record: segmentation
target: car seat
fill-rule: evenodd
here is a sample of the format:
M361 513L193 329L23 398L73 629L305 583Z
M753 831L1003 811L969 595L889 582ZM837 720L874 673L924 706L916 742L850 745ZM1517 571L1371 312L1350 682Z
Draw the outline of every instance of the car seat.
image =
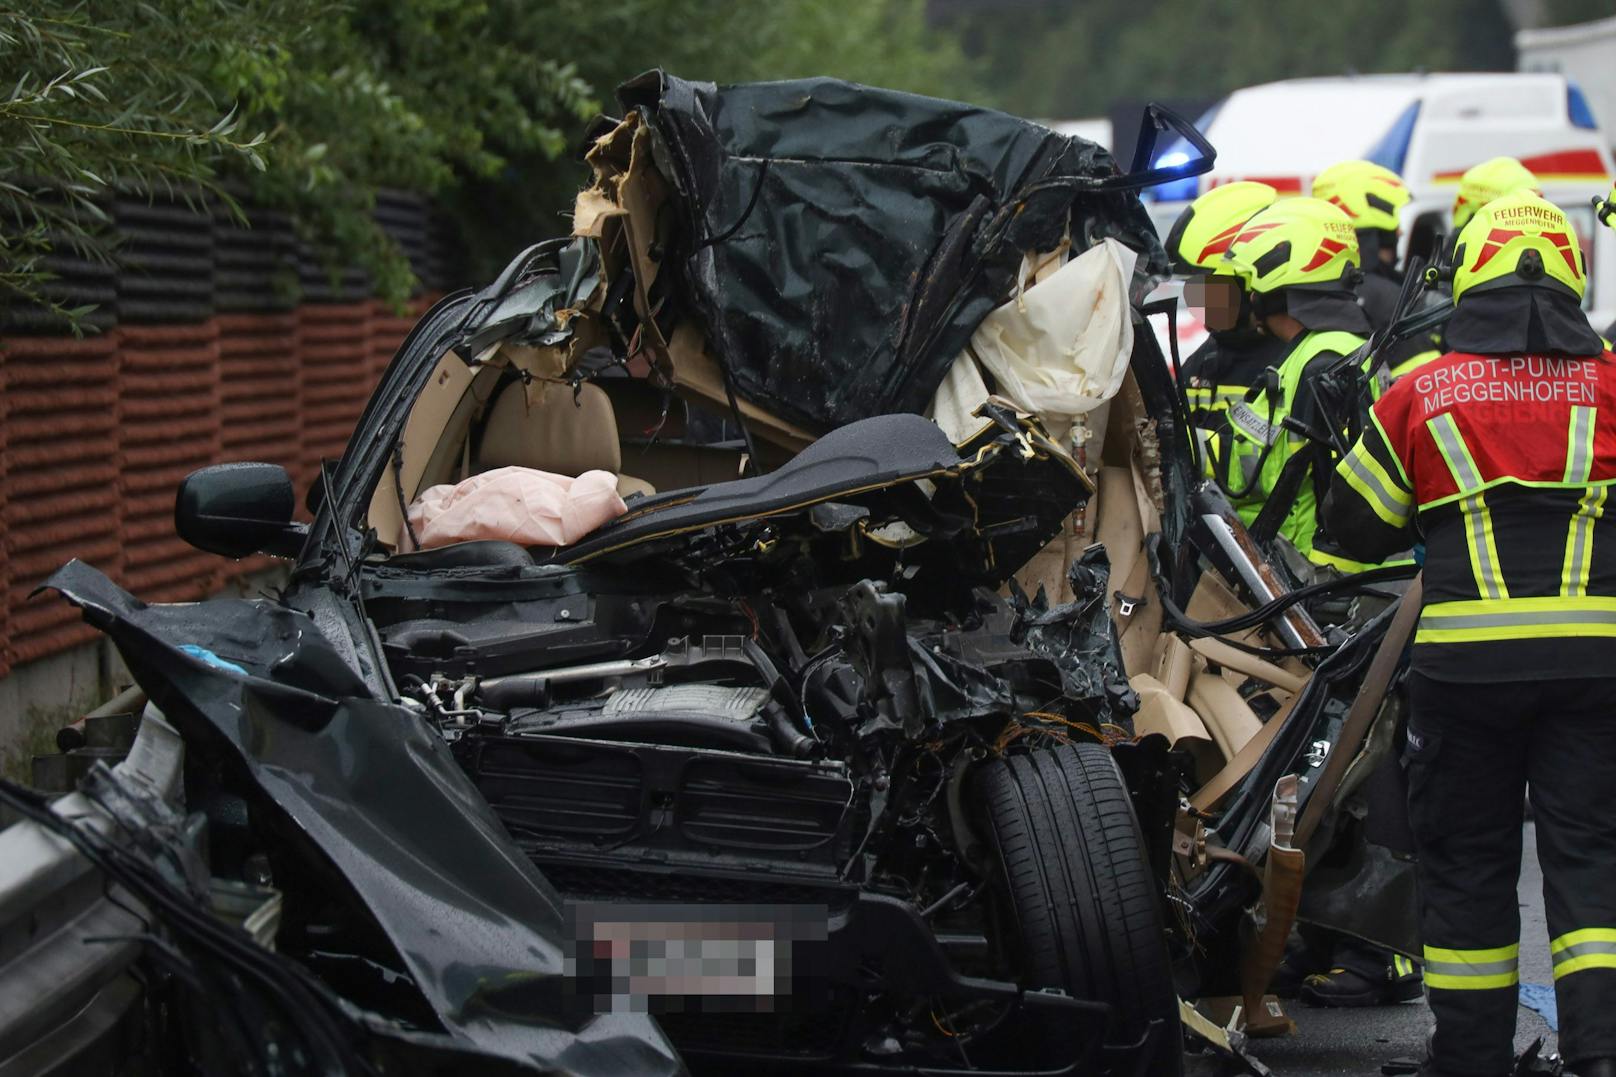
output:
M497 396L485 420L475 459L475 470L481 472L507 466L522 466L574 477L591 470L604 470L618 476L618 493L624 497L655 494L652 484L621 473L621 446L614 410L608 395L596 385L586 382L578 386L576 394L571 386L559 383L542 383L525 392L521 384L508 384Z

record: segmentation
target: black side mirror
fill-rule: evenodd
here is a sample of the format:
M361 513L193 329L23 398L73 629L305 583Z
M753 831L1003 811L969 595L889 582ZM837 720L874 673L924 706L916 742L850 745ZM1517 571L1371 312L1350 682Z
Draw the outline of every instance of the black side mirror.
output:
M1142 118L1132 166L1128 172L1104 179L1097 185L1104 190L1134 190L1200 175L1211 170L1215 164L1217 152L1192 123L1169 109L1153 102L1147 104ZM1171 130L1181 137L1196 153L1194 159L1184 153L1183 159L1170 164L1164 163L1151 167L1156 155L1158 135L1165 130Z
M175 525L179 536L197 549L237 559L261 552L283 557L295 557L308 531L305 525L294 523L295 495L291 478L282 466L264 463L234 463L207 467L191 473L179 486L175 505Z

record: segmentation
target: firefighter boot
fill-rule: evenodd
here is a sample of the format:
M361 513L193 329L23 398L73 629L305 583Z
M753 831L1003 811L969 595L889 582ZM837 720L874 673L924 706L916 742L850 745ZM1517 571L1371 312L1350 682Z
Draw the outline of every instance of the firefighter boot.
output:
M1417 1000L1422 997L1422 978L1417 966L1403 955L1392 955L1391 962L1378 969L1366 962L1347 959L1326 973L1315 974L1305 979L1300 991L1301 999L1311 1005L1323 1007L1363 1007L1395 1004ZM1376 952L1382 961L1384 952ZM1361 951L1372 949L1360 946Z

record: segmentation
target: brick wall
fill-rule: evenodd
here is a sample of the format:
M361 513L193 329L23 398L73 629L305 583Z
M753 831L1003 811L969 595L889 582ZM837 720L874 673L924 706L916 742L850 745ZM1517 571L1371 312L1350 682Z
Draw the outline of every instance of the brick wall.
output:
M51 261L63 302L99 304L89 323L96 331L77 338L38 311L10 310L0 316L0 674L94 638L76 611L54 596L29 594L53 569L74 556L94 564L145 601L185 601L216 592L231 578L266 566L263 557L235 564L190 548L174 535L172 515L176 484L192 470L218 461L259 460L287 466L302 498L323 457L338 457L374 383L428 300L424 295L402 316L370 297L363 277L348 273L335 282L297 244L285 216L255 213L250 230L184 205L118 198L110 208L122 241L115 269L63 255ZM429 289L443 288L443 247L425 201L398 194L378 208L378 218L395 236Z

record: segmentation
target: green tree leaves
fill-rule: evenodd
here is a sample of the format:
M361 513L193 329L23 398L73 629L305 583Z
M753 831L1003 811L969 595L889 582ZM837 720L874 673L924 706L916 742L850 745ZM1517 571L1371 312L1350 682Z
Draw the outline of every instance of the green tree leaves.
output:
M121 64L133 34L115 20L103 23L89 4L78 4L47 17L0 6L0 86L10 87L0 97L0 293L40 304L73 321L88 313L86 308L64 308L49 298L43 287L49 276L43 261L52 250L66 248L84 258L110 258L101 232L107 217L101 197L120 184L194 197L210 190L223 197L216 184L218 166L229 160L250 169L263 168L264 137L247 133L237 112L227 107L202 113L190 107L208 94L192 73L173 74L168 56L143 65ZM151 19L157 37L179 34L179 26L171 19ZM151 17L145 5L132 5L124 21Z
M133 189L235 206L237 200L291 211L301 235L333 269L355 265L367 271L380 295L401 303L416 285L405 258L372 218L378 190L396 188L430 194L450 209L471 254L473 274L488 272L521 246L564 229L572 195L586 177L568 155L586 121L609 103L615 83L652 66L721 81L829 74L952 96L968 96L959 48L924 23L924 0L778 0L766 5L723 0L81 0L54 6L0 2L0 300L49 304L45 255L54 248L106 259L103 200L113 190Z

